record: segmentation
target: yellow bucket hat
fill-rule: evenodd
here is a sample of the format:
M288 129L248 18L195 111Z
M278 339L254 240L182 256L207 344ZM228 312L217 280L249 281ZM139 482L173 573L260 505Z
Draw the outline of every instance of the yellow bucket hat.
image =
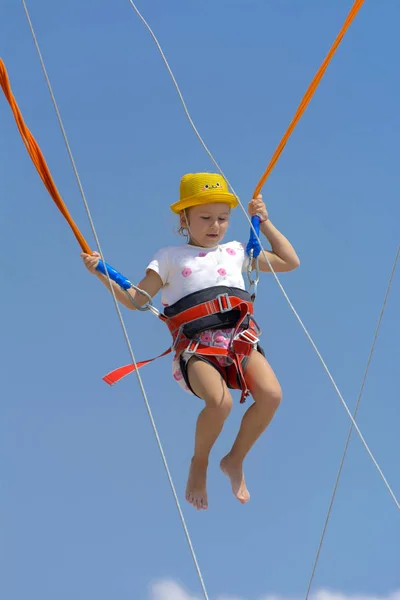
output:
M171 210L175 213L179 214L184 209L194 206L217 202L226 203L232 208L238 206L238 201L233 194L229 192L227 183L223 177L219 174L205 173L190 174L183 175L180 185L180 200L171 205Z

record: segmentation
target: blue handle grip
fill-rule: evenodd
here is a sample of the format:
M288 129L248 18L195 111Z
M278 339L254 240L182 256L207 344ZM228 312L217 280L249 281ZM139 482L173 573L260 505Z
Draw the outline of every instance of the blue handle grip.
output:
M251 250L253 250L253 257L255 258L259 255L261 251L261 247L257 239L254 234L253 229L250 229L250 236L249 241L246 248L246 252L250 255ZM259 238L260 232L260 217L257 215L253 215L251 219L252 224L256 232Z
M109 275L110 279L117 283L122 289L126 290L132 288L130 281L120 273L108 264L104 264L100 259L96 269L97 270L105 275L106 273L106 268Z

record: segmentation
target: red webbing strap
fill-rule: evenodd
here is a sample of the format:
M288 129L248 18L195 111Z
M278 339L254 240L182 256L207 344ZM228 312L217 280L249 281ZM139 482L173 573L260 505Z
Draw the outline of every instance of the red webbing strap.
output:
M102 378L107 384L112 385L114 384L127 375L136 370L134 363L124 366L120 367L109 373ZM166 351L154 358L136 363L137 370L144 366L152 362L157 359L162 357L168 354L172 351L172 347L166 350Z
M167 319L166 323L171 332L172 333L180 327L185 324L196 320L205 317L222 312L220 303L217 298L189 308L174 316ZM253 313L253 304L235 296L229 296L228 298L230 302L231 309L242 309L242 305L246 307L246 312L252 315ZM229 310L227 306L222 306L225 313ZM221 302L227 299L225 296L221 296Z
M136 370L135 365L130 364L117 368L109 373L102 378L107 384L112 385L116 383L122 378ZM206 346L200 344L196 347L196 351L192 354L227 356L231 354L227 349L218 347ZM157 357L136 363L138 369L170 353L174 349L171 347ZM188 341L191 342L186 338L177 346L176 350L178 355L182 353L188 346Z

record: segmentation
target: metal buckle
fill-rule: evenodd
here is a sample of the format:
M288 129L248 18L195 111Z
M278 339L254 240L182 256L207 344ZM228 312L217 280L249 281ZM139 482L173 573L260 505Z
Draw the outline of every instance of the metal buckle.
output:
M259 342L259 338L249 330L245 330L239 333L238 333L235 339L242 338L246 341L253 344L257 344Z
M197 350L199 345L199 341L191 340L189 344L185 350L184 349L184 353L193 354L195 354ZM194 344L193 348L192 345L192 344Z
M232 308L229 296L226 292L225 294L221 294L217 296L217 299L220 311L223 313L232 310ZM226 308L224 307L222 302L222 298L224 298L227 306Z

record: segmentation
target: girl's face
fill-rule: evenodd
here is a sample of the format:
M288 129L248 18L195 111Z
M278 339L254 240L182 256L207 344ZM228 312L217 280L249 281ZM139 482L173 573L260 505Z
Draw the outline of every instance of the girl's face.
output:
M181 226L189 228L190 239L190 243L197 246L207 247L213 247L219 244L226 232L229 223L230 209L228 204L222 203L211 203L206 205L191 207L185 211L188 223L186 221L184 212L181 216Z

